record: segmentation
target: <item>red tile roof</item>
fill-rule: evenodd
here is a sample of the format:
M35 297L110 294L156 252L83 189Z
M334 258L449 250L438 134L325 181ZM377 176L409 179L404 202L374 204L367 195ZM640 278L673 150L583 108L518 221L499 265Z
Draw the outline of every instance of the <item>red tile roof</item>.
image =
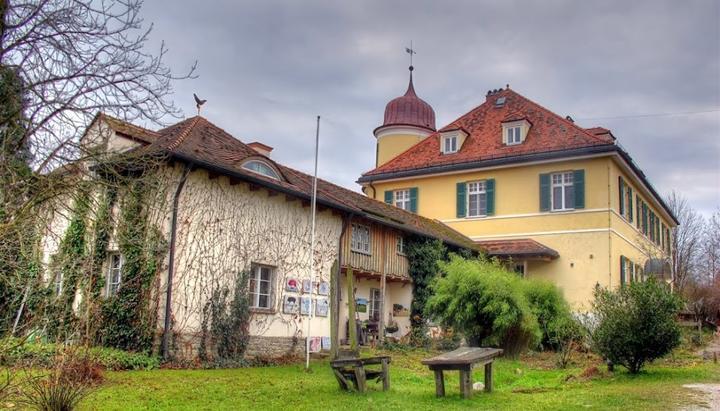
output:
M526 258L531 257L542 257L554 259L560 256L558 252L532 239L513 239L509 240L498 240L478 241L475 243L490 256L507 257L512 257L517 258L522 257Z
M411 170L419 170L430 167L471 162L540 153L614 144L614 138L608 134L597 135L554 113L510 89L505 89L488 94L484 103L465 114L385 164L364 174L362 178L367 179L375 175ZM502 143L502 122L525 119L532 125L523 144L508 146ZM459 128L466 130L469 135L458 152L451 154L442 154L440 150L440 133ZM502 97L506 98L504 104L496 106L495 102Z
M232 177L243 178L257 184L308 200L312 192L312 176L282 165L263 155L204 118L196 116L185 120L157 132L158 138L152 143L136 151L137 154L167 153L174 157L191 162L212 172L226 174ZM453 245L471 249L478 249L474 242L441 222L408 212L318 178L318 203L363 217L404 231L442 240ZM249 158L260 158L274 166L281 173L283 180L277 180L242 168L242 164Z

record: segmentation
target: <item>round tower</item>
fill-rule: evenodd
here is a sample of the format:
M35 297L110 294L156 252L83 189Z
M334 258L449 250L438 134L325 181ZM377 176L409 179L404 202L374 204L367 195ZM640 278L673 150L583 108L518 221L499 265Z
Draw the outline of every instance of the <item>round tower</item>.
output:
M414 89L412 74L414 67L410 66L410 78L408 88L405 94L392 100L386 105L383 124L374 130L374 134L377 140L376 159L376 167L381 166L425 138L436 130L435 123L435 114L433 108L426 102L417 96Z

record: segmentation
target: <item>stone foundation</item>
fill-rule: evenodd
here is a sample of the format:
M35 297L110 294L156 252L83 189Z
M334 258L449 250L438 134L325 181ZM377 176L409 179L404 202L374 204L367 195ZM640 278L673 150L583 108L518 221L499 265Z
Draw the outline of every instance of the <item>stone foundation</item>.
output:
M306 342L304 338L282 337L251 336L248 345L245 355L248 358L264 358L273 359L283 357L301 357L304 355Z

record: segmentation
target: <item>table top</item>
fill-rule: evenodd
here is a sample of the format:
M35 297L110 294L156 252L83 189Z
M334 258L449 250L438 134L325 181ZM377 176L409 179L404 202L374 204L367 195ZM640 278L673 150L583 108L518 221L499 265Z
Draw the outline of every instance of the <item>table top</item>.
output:
M330 362L333 367L341 366L354 365L364 365L381 364L385 359L389 364L391 361L391 356L378 356L376 357L354 358L349 358L337 359Z
M464 365L473 364L479 362L491 360L502 355L503 351L502 349L482 347L462 347L453 351L442 354L428 359L422 360L422 364L427 365Z

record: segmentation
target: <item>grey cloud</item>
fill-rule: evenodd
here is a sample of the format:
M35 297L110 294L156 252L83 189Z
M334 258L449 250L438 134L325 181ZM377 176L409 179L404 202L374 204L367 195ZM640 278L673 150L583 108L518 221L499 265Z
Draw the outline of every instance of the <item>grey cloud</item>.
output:
M179 70L199 59L199 79L176 83L176 99L189 116L194 114L192 91L209 100L202 114L244 141L260 140L275 147L274 158L307 172L312 169L315 115L322 114L320 176L356 190L355 178L374 164L375 142L371 132L381 122L385 103L404 92L407 82L407 56L403 50L412 38L417 50L415 81L417 93L435 108L440 127L483 102L485 90L510 84L513 89L560 114L571 114L583 126L603 125L612 129L662 194L676 188L706 215L720 203L720 113L662 117L591 120L600 117L703 110L720 107L720 2L715 0L665 1L381 1L335 2L328 1L198 2L178 0L169 8L166 2L148 1L143 12L147 21L155 23L154 41L166 40L170 48L169 62Z

